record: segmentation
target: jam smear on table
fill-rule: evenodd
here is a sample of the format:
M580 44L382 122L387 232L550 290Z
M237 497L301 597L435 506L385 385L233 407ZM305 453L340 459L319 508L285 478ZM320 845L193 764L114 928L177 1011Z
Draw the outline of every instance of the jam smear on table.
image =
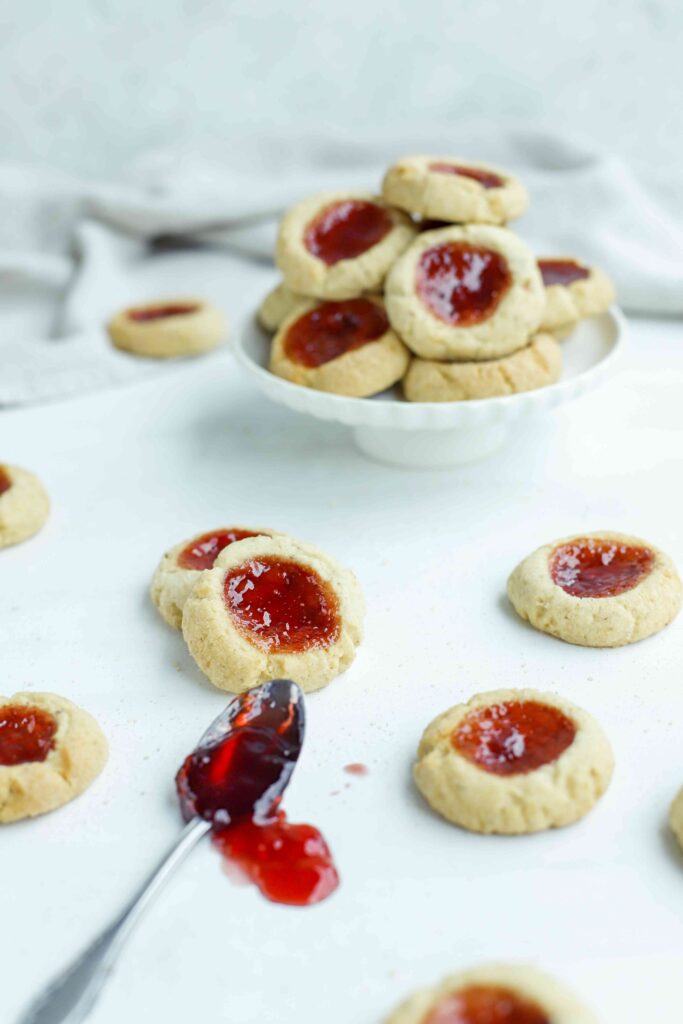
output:
M538 260L538 266L545 286L558 285L567 286L576 281L588 278L590 274L590 270L572 260L548 259Z
M425 1020L424 1024L551 1024L551 1020L547 1013L534 1002L514 991L503 986L487 985L471 985L456 993L446 996L431 1012Z
M479 323L492 315L512 283L512 277L506 261L502 255L495 251L461 242L445 242L428 248L421 254L416 273L416 288L418 296L436 317L448 324L459 327L466 327Z
M584 538L556 547L550 558L550 572L553 582L572 596L598 598L617 596L635 587L651 572L655 559L654 553L649 548L626 545L608 539Z
M224 587L224 598L229 613L252 642L267 650L285 653L295 653L332 644L337 640L340 628L337 597L329 584L321 578L315 570L298 562L268 556L250 560L226 573Z
M0 495L8 491L12 487L12 482L6 470L0 465Z
M29 705L8 705L0 706L0 766L11 766L33 762L43 762L54 747L57 728L57 722L53 715L43 709Z
M390 327L384 308L369 299L358 298L349 300L323 303L297 319L290 327L284 341L284 353L292 361L311 368L317 367L381 337Z
M235 529L225 529L207 533L191 541L178 555L177 562L180 567L189 570L203 570L210 569L214 564L216 559L222 550L234 542L260 535L250 531Z
M468 760L485 770L498 775L526 774L556 760L574 741L576 730L574 723L556 707L531 700L522 700L497 703L469 713L452 734L451 741L455 749Z
M343 770L348 774L359 776L363 776L367 775L369 770L367 766L362 763L355 762L345 765Z
M466 177L477 181L486 189L497 188L504 185L504 179L492 172L481 169L439 161L429 163L428 169L435 173Z
M370 201L350 199L332 203L319 212L307 226L304 233L304 244L308 251L329 266L333 265L342 260L356 258L383 240L393 226L392 218L386 209Z
M170 303L162 306L133 309L128 311L128 318L136 322L147 322L176 316L185 315L195 312L199 307L197 304L174 304Z

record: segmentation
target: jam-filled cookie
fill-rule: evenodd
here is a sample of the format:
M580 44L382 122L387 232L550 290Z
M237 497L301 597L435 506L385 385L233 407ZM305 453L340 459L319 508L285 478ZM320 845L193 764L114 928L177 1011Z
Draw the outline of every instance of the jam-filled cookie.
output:
M154 358L170 358L200 354L215 348L227 337L227 326L225 318L221 310L203 300L194 298L180 298L160 301L126 309L116 314L109 322L107 326L111 340L117 348L139 355Z
M402 378L410 361L410 354L391 327L382 300L378 297L363 297L352 299L317 303L313 301L299 308L286 320L273 340L269 369L277 375L302 386L353 397L366 397L384 391Z
M683 587L673 562L666 554L643 540L613 531L598 531L576 535L541 546L518 565L508 579L507 592L512 604L519 615L537 629L573 644L595 647L614 647L636 642L661 630L672 621L680 609L683 596Z
M388 202L400 208L423 217L454 223L481 223L501 225L521 215L528 207L528 194L520 181L509 173L482 163L469 161L454 157L422 156L404 157L387 170L381 192Z
M49 514L49 498L45 489L37 477L24 469L6 464L0 464L0 548L17 544L35 535L44 526Z
M608 277L600 268L584 265L569 257L539 259L538 264L545 290L545 308L541 324L542 328L566 335L579 320L603 313L608 310L615 298L614 286Z
M99 774L107 760L107 743L99 726L91 715L68 700L51 693L21 692L10 698L0 697L0 822L5 823L41 814L56 809L82 793Z
M416 784L432 808L449 821L474 832L510 834L530 833L571 824L586 815L606 790L614 768L611 747L598 723L585 711L556 695L525 689L506 689L479 694L439 715L426 729L419 745L414 774Z
M577 1001L574 995L557 981L534 968L524 965L493 964L484 965L449 976L439 984L415 993L385 1020L385 1024L598 1024L595 1016Z
M150 589L151 598L164 620L174 628L180 629L184 605L190 592L202 572L212 568L219 554L229 545L255 536L278 536L274 530L239 526L227 526L200 534L176 544L164 554L154 574Z
M257 318L262 327L267 331L272 333L278 330L284 320L288 318L298 306L307 301L306 297L289 289L285 284L281 283L269 292L264 299L257 312Z
M463 359L482 360L498 358L524 346L540 323L545 301L542 281L534 256L524 242L505 228L473 225L464 227L450 227L420 234L393 267L387 278L385 293L388 314L393 327L412 351L422 358L449 360Z
M683 850L683 788L681 788L671 805L669 815L669 821L670 827L682 850Z
M312 297L328 299L344 299L379 290L390 267L411 242L417 231L407 215L389 206L382 200L370 194L351 192L336 192L318 195L302 201L287 212L281 223L277 240L276 261L290 290Z
M414 358L403 381L404 394L407 400L415 402L445 402L473 400L519 393L544 387L558 380L562 366L561 347L551 334L536 334L525 348L496 360L448 363Z
M217 558L214 568L201 574L185 604L182 623L183 634L194 660L217 688L239 693L267 680L282 677L296 681L307 693L322 687L350 666L361 640L365 601L355 576L323 552L286 536L250 538L225 549Z

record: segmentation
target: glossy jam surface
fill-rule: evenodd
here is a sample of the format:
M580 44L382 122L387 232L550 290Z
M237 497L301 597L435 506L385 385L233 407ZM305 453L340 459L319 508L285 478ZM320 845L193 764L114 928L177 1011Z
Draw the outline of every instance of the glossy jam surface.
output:
M547 259L538 261L539 269L545 286L558 285L566 286L576 281L588 278L590 273L588 269L571 260L561 260Z
M44 761L54 746L57 729L57 722L51 714L36 706L8 704L0 707L0 766L12 766L24 763Z
M496 188L504 185L504 179L492 172L481 169L454 164L446 162L437 161L429 164L428 169L435 173L466 177L477 181L486 189Z
M555 707L534 701L512 701L492 705L472 712L466 716L452 735L451 742L460 754L479 767L496 775L526 774L556 760L573 743L576 733L574 723Z
M337 598L331 587L311 568L297 562L269 557L249 561L229 571L226 575L224 587L225 603L231 616L254 643L266 649L286 653L294 653L318 647L328 646L336 641L340 628Z
M551 1024L551 1019L538 1005L510 989L501 986L483 985L472 985L457 993L447 996L430 1012L423 1024Z
M195 539L178 555L177 562L180 567L189 570L203 570L210 569L214 564L217 557L224 548L237 541L259 535L252 532L238 529L226 529L207 533Z
M170 303L165 305L137 309L133 309L128 312L128 318L136 322L146 322L188 314L195 312L199 307L195 304Z
M8 491L12 487L12 482L6 470L0 465L0 495Z
M416 289L419 297L435 316L446 323L459 327L466 327L479 323L492 315L512 283L512 278L505 258L495 251L459 242L446 242L429 248L421 255L416 272Z
M307 226L304 233L304 244L308 251L329 266L342 260L356 258L383 240L392 228L393 222L387 210L369 201L361 200L344 200L333 203L321 210Z
M650 549L643 547L634 547L612 541L593 538L582 538L556 548L550 557L550 571L553 582L569 594L576 597L604 598L617 596L635 587L651 572L656 557Z
M326 302L305 314L295 321L289 329L284 342L284 351L289 359L307 367L317 367L382 336L389 328L388 318L382 307L368 299L359 298L337 302Z

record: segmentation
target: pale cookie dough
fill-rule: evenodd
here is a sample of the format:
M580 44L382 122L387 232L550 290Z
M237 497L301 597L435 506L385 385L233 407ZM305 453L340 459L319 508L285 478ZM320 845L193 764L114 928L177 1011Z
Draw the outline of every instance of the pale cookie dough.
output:
M531 833L572 824L587 814L606 790L613 772L613 757L610 745L599 725L587 712L554 694L522 689L506 689L475 695L465 704L457 705L434 719L424 732L419 745L414 772L415 783L432 808L449 821L469 830L482 833L513 834ZM558 709L576 728L573 740L554 761L526 772L500 774L482 767L461 753L452 742L452 735L469 715L481 709L526 701L530 701Z
M401 158L386 172L381 191L387 202L421 217L457 223L481 223L501 225L521 215L528 207L528 194L521 182L509 173L489 165L456 157L438 157L422 155ZM432 165L469 170L491 181L498 178L502 184L488 187L475 177L461 173L453 174L433 169Z
M670 827L682 850L683 850L683 788L680 789L670 808L669 819Z
M108 752L106 740L98 724L90 714L63 697L50 693L20 692L9 698L0 697L0 722L3 706L12 705L35 707L49 713L56 721L57 727L52 748L43 761L26 762L13 765L0 764L0 824L42 814L60 807L83 792L99 774L106 763Z
M588 271L588 276L574 281L568 284L552 284L545 287L545 306L540 329L568 334L579 320L606 312L615 300L615 288L609 277L598 267L584 265L570 257L545 257L549 259L574 263ZM543 263L543 257L538 263Z
M329 299L344 299L380 290L390 267L408 246L416 233L416 229L406 214L394 209L372 194L360 192L331 192L317 195L300 202L285 214L279 229L276 251L276 262L283 275L286 287L292 291L316 298ZM326 209L335 205L354 200L372 203L386 211L393 225L383 238L356 257L341 260L329 265L307 249L304 239L307 228Z
M441 983L415 993L404 1002L385 1020L384 1024L438 1024L456 1020L457 1002L453 1008L453 1016L446 1013L450 997L476 989L500 989L513 994L537 1007L539 1012L538 1024L597 1024L597 1019L592 1012L578 1002L574 994L553 978L530 966L503 964L490 964L462 971L445 978ZM436 1012L441 1006L443 1017ZM496 1021L504 1019L496 1015Z
M672 560L663 552L642 539L607 530L582 533L543 545L522 561L511 574L507 586L508 597L518 614L535 628L570 643L593 647L615 647L639 641L661 630L672 621L680 609L683 597L683 586ZM574 596L555 583L551 575L551 560L557 548L582 539L605 541L650 550L654 557L652 568L636 585L615 596L595 597Z
M17 544L35 535L44 525L48 518L50 503L46 490L36 476L24 469L6 464L0 464L0 548Z
M106 326L115 347L137 355L154 358L171 358L200 354L215 348L227 337L227 323L221 310L201 299L183 297L157 301L125 309L115 315ZM149 316L156 311L167 315Z
M257 312L258 321L265 330L272 333L278 330L284 320L290 316L299 305L308 301L306 297L290 290L285 284L281 283L269 292L264 299Z
M415 354L425 359L446 360L490 360L506 355L524 346L539 325L545 302L542 282L535 258L526 244L505 228L474 225L463 227L451 227L421 233L393 267L386 280L385 299L389 318L398 335ZM511 283L489 315L470 326L458 326L441 319L422 299L417 292L417 278L422 254L448 243L460 243L499 254L505 261L511 277Z
M242 692L272 678L289 678L298 683L306 693L319 689L350 666L361 641L364 612L364 599L358 582L352 573L318 549L285 536L247 539L225 549L219 556L213 569L202 573L185 604L182 623L183 634L191 654L201 669L216 687L236 693ZM336 600L338 629L333 642L309 647L301 652L279 652L276 646L263 644L250 632L244 631L228 610L224 595L225 580L229 571L268 558L295 562L314 571L331 590Z
M300 307L285 321L273 340L269 368L275 374L296 384L321 391L354 397L366 397L382 392L402 379L410 362L410 354L386 320L386 328L381 335L318 366L308 366L291 358L286 351L288 332L301 318L322 307L338 308L347 306L347 302L319 304L312 301ZM353 302L373 303L383 311L385 305L379 297L367 297L360 300L346 300Z
M519 393L544 387L558 380L561 372L562 358L559 343L550 334L537 334L526 347L510 355L489 361L453 363L413 359L403 382L404 395L409 402L447 402L473 400Z

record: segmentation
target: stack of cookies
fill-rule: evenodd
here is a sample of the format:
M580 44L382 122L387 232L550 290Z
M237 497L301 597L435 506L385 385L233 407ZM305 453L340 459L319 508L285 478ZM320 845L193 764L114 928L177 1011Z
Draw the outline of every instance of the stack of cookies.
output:
M273 334L270 371L294 383L324 391L356 397L370 397L402 381L404 397L411 402L447 402L498 396L542 387L558 380L562 362L559 339L566 336L581 318L606 311L615 296L607 275L567 257L537 260L528 246L505 225L525 211L529 199L521 181L503 170L453 157L414 156L400 159L385 174L381 197L357 192L326 193L305 200L286 212L279 229L276 260L284 279L266 298L259 309L260 324Z

